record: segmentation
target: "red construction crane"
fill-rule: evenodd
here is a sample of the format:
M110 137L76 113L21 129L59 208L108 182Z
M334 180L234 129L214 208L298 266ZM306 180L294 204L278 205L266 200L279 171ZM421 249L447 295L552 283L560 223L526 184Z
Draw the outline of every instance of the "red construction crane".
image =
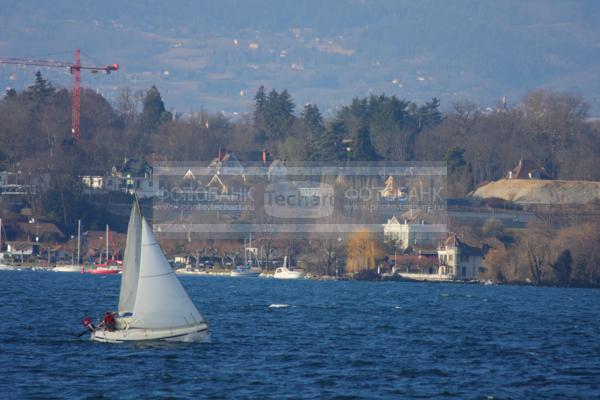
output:
M0 64L8 64L27 65L42 66L56 68L65 68L73 75L72 98L72 124L71 129L73 137L77 141L80 137L80 74L81 70L90 70L93 74L101 71L108 74L112 71L117 71L119 68L119 64L114 64L102 66L81 65L80 52L78 48L75 52L75 62L66 62L47 60L12 58L0 58Z

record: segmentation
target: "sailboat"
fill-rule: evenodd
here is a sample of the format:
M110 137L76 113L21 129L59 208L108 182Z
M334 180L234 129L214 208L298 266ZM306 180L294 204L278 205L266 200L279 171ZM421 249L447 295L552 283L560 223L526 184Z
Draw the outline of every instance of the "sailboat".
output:
M274 274L274 278L279 279L301 279L305 277L305 272L300 270L296 270L288 268L288 259L285 255L283 266L276 269Z
M121 280L118 310L115 317L115 329L111 331L102 326L96 327L84 320L84 324L91 330L91 340L114 343L138 341L159 340L192 342L203 340L208 329L207 325L176 276L154 236L151 227L141 213L136 199L133 206L129 222L124 261L124 269Z
M2 259L0 259L0 270L11 270L15 269L11 266L4 264L2 261L4 257L4 253L2 253L2 234L3 228L2 224L2 220L0 217L0 255L2 255Z
M112 261L109 257L110 252L109 249L109 239L110 233L108 223L106 226L106 259L105 263L102 263L102 253L100 256L100 262L95 267L84 270L85 273L98 275L117 274L122 272L122 268L115 262L114 257L114 253ZM113 253L117 250L114 248Z
M234 270L230 271L230 277L259 277L262 272L260 268L260 263L257 257L257 248L252 247L252 237L250 233L248 245L249 246L245 246L244 261L244 265L238 265ZM255 259L258 267L253 267L253 255Z
M56 265L53 269L53 271L58 272L84 272L80 264L79 265L80 255L80 244L81 224L81 220L78 220L78 224L77 245L77 262L72 264L66 265Z

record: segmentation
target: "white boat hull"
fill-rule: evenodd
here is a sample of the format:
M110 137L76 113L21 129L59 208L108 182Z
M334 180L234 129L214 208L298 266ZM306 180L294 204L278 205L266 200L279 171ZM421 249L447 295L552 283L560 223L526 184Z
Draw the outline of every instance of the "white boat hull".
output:
M261 273L261 271L257 270L241 270L243 271L237 270L235 270L230 272L230 276L233 277L259 277Z
M109 331L102 328L97 328L91 335L91 340L100 342L113 343L135 342L146 341L163 341L186 342L200 342L206 339L208 328L207 323L201 323L196 325L176 328L155 329L139 328L120 329L113 331Z
M76 272L81 273L82 271L82 266L74 265L61 265L59 266L55 266L53 269L54 272Z
M305 272L303 271L294 270L290 270L284 267L280 267L282 268L277 268L274 274L274 278L277 279L303 279L305 275Z
M0 264L0 270L11 271L11 270L15 270L16 269L12 266L7 265L3 264Z

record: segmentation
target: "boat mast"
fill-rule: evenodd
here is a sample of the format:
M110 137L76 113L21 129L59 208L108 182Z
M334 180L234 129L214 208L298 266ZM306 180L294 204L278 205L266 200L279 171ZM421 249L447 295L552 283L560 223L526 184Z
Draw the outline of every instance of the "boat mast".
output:
M79 267L80 261L80 241L81 225L81 221L79 218L78 223L78 227L77 246L77 264Z
M109 240L108 236L109 232L109 227L107 223L106 226L106 263L108 266L109 260Z

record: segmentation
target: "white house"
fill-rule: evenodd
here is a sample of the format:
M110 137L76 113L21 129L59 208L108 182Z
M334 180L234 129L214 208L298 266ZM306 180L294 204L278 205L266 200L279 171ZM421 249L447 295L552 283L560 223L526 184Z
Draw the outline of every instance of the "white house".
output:
M484 269L483 263L484 257L481 249L466 244L459 240L458 236L452 235L446 239L445 243L438 248L439 269L438 274L453 276L454 279L465 280L470 280L477 279L478 273Z
M109 176L82 176L82 182L88 193L93 194L97 193L120 192L131 194L136 194L140 198L145 198L157 196L161 195L158 178L151 175L146 177L122 176L107 175Z
M435 247L439 245L443 234L439 225L429 224L424 220L417 220L410 222L406 218L401 222L394 216L383 225L385 239L395 241L398 247L403 250L409 247Z

